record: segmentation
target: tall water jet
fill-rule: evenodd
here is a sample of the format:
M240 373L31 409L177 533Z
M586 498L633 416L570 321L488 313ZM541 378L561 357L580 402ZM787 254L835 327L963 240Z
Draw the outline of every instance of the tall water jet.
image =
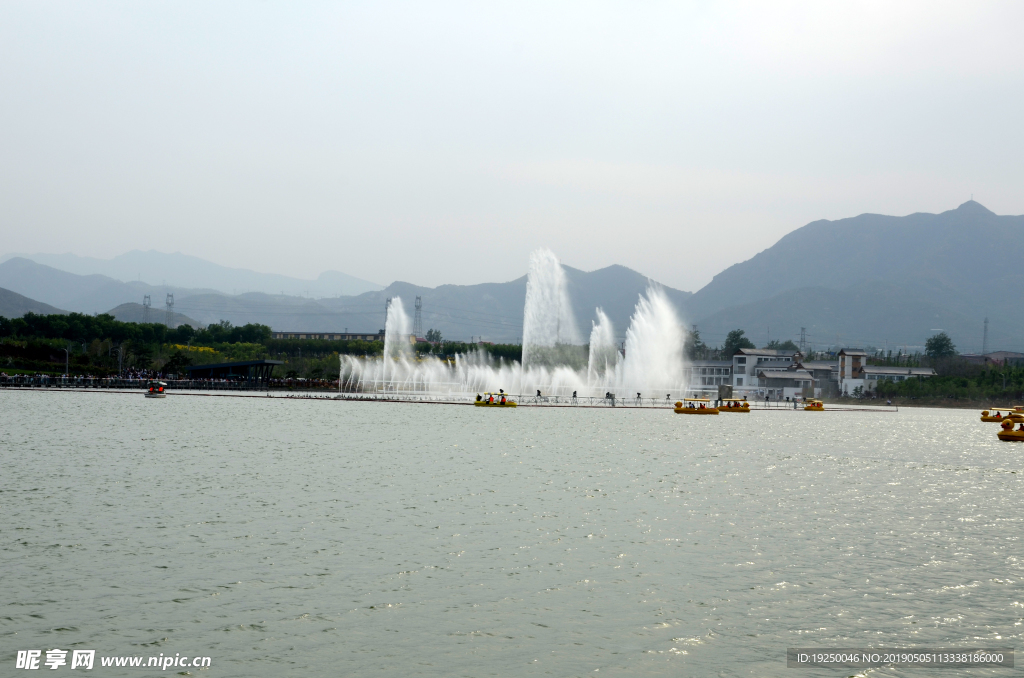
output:
M683 380L684 354L684 330L672 304L660 288L651 286L638 301L626 334L625 349L625 358L622 362L618 381L624 393L642 392L646 397L660 397L660 394L681 393L687 388Z
M533 367L569 366L579 369L583 368L585 357L579 347L580 338L570 303L564 271L554 253L547 249L538 249L531 254L527 281L523 328L523 369L528 370Z
M589 349L587 382L593 387L600 387L608 384L608 378L614 375L620 356L616 344L613 324L601 308L596 308L597 319L593 324L590 336Z
M384 357L396 360L404 358L409 359L412 355L412 349L409 339L411 333L412 323L408 315L404 310L404 306L400 297L393 297L388 303L385 327L385 337L383 353Z
M395 297L388 302L385 326L385 338L383 352L382 379L387 387L395 389L398 375L405 373L412 355L412 347L409 340L412 323L399 296Z

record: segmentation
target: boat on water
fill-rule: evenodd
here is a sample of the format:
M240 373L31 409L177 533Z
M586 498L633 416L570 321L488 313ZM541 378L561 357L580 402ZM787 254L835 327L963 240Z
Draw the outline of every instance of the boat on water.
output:
M750 412L750 405L746 400L724 399L717 409L721 412Z
M998 440L1009 441L1024 442L1024 421L1017 422L1006 417L1001 424L1002 430L997 433ZM1018 424L1018 428L1014 429L1015 423Z
M509 407L513 408L517 407L517 403L509 398L507 395L502 392L496 394L488 392L482 395L478 394L473 406L482 407Z
M695 398L684 398L683 401L678 401L675 403L674 412L678 414L719 415L719 409L711 406L711 401L707 399Z
M824 405L823 401L815 399L805 399L805 405L803 409L806 411L824 411Z
M981 422L993 422L998 423L1008 419L1018 422L1024 422L1024 406L1015 406L1013 407L994 407L987 410L983 410L981 414Z
M166 398L165 387L168 385L164 382L158 381L150 381L148 385L148 389L144 396L147 398Z

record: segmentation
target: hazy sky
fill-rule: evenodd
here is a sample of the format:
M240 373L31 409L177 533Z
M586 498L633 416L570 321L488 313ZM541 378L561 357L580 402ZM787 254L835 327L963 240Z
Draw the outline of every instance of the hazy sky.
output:
M743 261L807 221L873 212L897 214L951 210L971 196L999 214L1024 214L1023 3L785 3L431 3L197 2L53 3L0 1L0 252L67 252L107 258L134 248L187 252L225 264L310 278L332 267L383 284L397 279L427 285L509 280L525 273L529 250L548 245L569 265L588 270L619 262L677 288L696 290L726 266ZM850 256L843 244L822 242L822 256Z

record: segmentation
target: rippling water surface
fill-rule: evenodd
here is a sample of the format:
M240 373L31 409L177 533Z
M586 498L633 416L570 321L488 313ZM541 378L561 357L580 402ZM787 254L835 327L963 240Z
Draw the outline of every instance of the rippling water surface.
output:
M1016 645L1024 615L1021 541L1023 446L1000 442L974 411L914 409L891 413L774 411L704 417L675 416L670 410L580 409L481 410L473 407L170 395L166 400L101 393L0 392L0 579L3 583L0 654L10 668L17 649L82 648L109 655L202 654L214 658L208 676L522 676L839 675L784 668L786 646ZM886 675L920 675L920 670L886 671Z

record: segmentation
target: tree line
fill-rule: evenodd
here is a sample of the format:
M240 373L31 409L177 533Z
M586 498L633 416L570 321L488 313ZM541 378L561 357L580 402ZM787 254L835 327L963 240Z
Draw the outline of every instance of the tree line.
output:
M129 368L181 374L188 366L205 363L270 358L285 360L282 372L302 375L327 374L338 365L338 355L374 356L383 354L383 341L273 339L270 326L252 323L236 327L226 320L197 329L185 324L171 329L160 323L121 322L109 314L26 314L19 318L0 317L0 369L9 372L32 372L63 373L66 366L74 374L112 375ZM448 358L478 350L486 352L494 359L521 360L521 345L473 344L442 339L439 332L431 331L431 337L437 341L416 344L413 349L417 355Z

